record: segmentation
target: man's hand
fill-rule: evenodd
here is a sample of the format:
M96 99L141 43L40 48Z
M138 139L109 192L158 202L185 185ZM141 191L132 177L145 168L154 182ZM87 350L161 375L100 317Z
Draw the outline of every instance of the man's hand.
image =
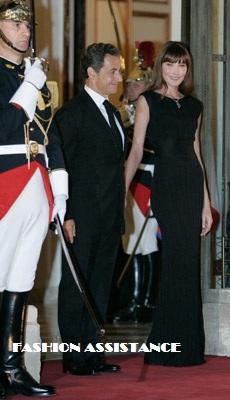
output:
M66 239L68 241L72 244L74 242L74 238L76 235L75 221L73 219L69 219L64 222L63 226Z

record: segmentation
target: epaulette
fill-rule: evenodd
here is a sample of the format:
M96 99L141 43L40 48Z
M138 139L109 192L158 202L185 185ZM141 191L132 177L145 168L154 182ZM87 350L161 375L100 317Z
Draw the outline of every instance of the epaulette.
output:
M16 64L10 61L0 57L0 66L4 67L8 70L16 70L21 72L24 68L24 64L22 63L19 65Z

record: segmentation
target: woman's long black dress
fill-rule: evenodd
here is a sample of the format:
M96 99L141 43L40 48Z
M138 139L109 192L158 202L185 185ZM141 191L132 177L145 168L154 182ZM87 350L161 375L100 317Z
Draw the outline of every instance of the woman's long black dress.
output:
M186 96L177 102L154 91L148 91L143 94L148 104L150 112L150 119L147 129L147 135L155 152L155 163L154 178L152 183L151 204L153 212L159 224L162 236L162 261L159 294L157 303L153 315L153 325L147 343L181 343L181 352L160 352L154 351L145 353L145 363L177 366L196 365L204 362L204 336L200 281L200 245L201 219L203 200L203 173L194 151L194 140L199 116L202 110L200 101L191 96Z

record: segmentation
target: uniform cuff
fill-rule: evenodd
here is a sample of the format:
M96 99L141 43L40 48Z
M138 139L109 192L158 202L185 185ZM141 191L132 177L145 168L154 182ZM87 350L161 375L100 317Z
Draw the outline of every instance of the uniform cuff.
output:
M31 121L33 120L36 108L38 96L38 91L35 87L35 86L28 82L24 81L20 86L13 96L10 100L9 103L11 103L16 106L23 108L29 120Z
M68 198L68 174L65 169L60 169L58 170L52 170L49 175L50 181L51 186L53 194L54 197L60 195L64 195L67 200Z

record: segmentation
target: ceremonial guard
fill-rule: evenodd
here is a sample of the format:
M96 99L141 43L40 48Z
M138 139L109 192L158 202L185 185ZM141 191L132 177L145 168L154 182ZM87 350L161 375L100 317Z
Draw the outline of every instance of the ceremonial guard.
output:
M144 154L127 196L127 203L125 211L125 223L126 229L122 239L123 248L125 253L132 257L131 268L131 298L127 306L118 312L114 319L114 322L123 322L127 321L136 322L146 322L151 319L153 302L153 282L155 275L155 266L153 266L154 253L158 251L157 234L158 225L149 208L151 182L154 169L154 153L146 138L144 149ZM128 134L129 142L131 147L135 118L136 103L140 94L149 88L152 83L153 73L154 43L149 41L143 42L136 42L136 53L134 57L134 67L130 72L125 82L125 92L122 101L120 110L123 122Z
M18 394L29 396L49 396L55 394L54 388L50 386L44 386L35 381L25 369L22 352L13 352L12 343L23 343L24 337L26 309L28 295L33 286L38 261L42 245L47 232L49 223L56 214L63 220L67 195L67 175L58 138L49 136L48 130L52 119L53 109L50 93L46 85L46 75L43 70L42 61L38 59L22 58L29 48L31 15L30 9L24 0L0 1L0 189L0 290L1 294L0 323L0 398L5 398L7 393ZM50 171L50 183L48 175L48 167Z

